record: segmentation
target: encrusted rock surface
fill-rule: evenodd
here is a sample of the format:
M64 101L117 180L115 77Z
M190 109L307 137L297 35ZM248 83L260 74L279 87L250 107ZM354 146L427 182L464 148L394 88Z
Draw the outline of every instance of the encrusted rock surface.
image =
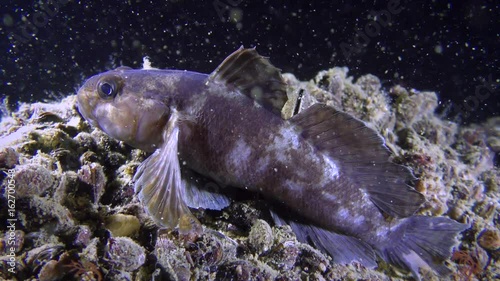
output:
M0 220L15 219L15 231L11 233L4 223L0 228L2 234L0 246L0 280L264 280L407 280L410 276L382 263L375 271L356 264L342 265L333 264L331 258L310 246L298 242L290 228L273 224L265 201L246 195L222 211L195 211L204 228L203 234L196 237L185 237L176 231L159 230L146 214L134 193L132 178L138 165L146 158L147 154L116 141L83 120L77 112L75 95L56 103L25 104L0 122L0 172ZM448 265L454 272L448 280L492 280L500 276L499 253L500 206L499 193L500 170L492 164L495 153L499 152L500 134L499 118L464 127L435 115L438 99L435 93L418 91L398 86L384 90L378 78L372 75L363 76L355 80L347 75L347 67L321 71L312 81L300 82L291 74L283 75L289 84L290 99L283 112L283 117L288 118L315 102L324 102L360 118L385 137L388 147L394 152L393 161L411 167L418 179L414 186L428 199L418 213L426 215L448 216L460 222L472 224L471 229L465 231ZM9 189L10 175L16 180L15 193ZM10 255L11 235L15 256ZM15 197L15 204L9 201L9 194ZM16 273L9 273L12 263ZM425 277L430 280L439 280L430 275Z

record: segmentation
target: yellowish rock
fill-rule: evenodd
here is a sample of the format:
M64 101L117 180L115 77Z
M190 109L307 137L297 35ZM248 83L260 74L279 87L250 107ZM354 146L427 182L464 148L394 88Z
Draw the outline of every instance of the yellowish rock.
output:
M110 216L106 219L106 228L111 232L114 237L118 237L122 236L133 237L137 234L140 228L140 223L137 217L131 215L119 214L115 214Z

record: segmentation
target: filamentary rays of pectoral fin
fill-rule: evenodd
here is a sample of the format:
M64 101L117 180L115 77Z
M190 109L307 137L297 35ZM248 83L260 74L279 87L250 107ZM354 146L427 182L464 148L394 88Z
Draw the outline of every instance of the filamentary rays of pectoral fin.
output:
M301 130L301 136L312 142L317 149L333 158L341 168L358 187L367 191L373 203L384 212L394 217L407 217L413 214L425 200L424 196L406 184L406 181L414 178L411 172L408 168L389 162L390 153L382 137L362 121L357 119L346 113L338 111L333 108L323 104L316 104L292 118L291 122Z
M178 156L178 138L179 130L177 124L178 117L177 112L173 110L164 133L164 141L162 146L140 165L134 178L135 184L135 190L139 195L139 199L146 207L148 212L157 223L168 228L173 228L177 226L181 217L186 216L190 216L194 218L184 201L182 193L184 192L181 178L181 174Z

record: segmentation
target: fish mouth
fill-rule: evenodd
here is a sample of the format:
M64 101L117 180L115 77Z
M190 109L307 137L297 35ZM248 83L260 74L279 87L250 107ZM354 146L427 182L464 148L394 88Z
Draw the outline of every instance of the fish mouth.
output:
M77 107L78 111L83 117L86 120L93 126L95 127L99 127L98 123L93 113L93 108L95 108L95 103L91 97L91 93L82 87L78 92L77 95Z

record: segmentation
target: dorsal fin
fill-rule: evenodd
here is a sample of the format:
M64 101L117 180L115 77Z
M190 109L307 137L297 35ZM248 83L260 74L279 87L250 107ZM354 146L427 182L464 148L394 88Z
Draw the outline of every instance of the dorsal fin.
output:
M383 138L376 132L370 128L362 121L357 119L350 115L323 104L316 104L292 118L291 122L302 130L301 135L313 144L317 149L326 154L339 165L341 172L348 176L351 181L356 183L358 187L367 191L372 202L381 210L394 217L406 217L412 215L424 201L424 197L405 182L414 178L410 170L403 166L395 164L389 161L390 153Z
M281 116L281 111L287 100L286 89L286 85L280 73L280 70L272 65L268 59L258 54L254 48L246 49L241 47L225 59L209 77L209 81L214 81L218 83L223 83L231 87L237 88L240 92L253 99L265 108Z

